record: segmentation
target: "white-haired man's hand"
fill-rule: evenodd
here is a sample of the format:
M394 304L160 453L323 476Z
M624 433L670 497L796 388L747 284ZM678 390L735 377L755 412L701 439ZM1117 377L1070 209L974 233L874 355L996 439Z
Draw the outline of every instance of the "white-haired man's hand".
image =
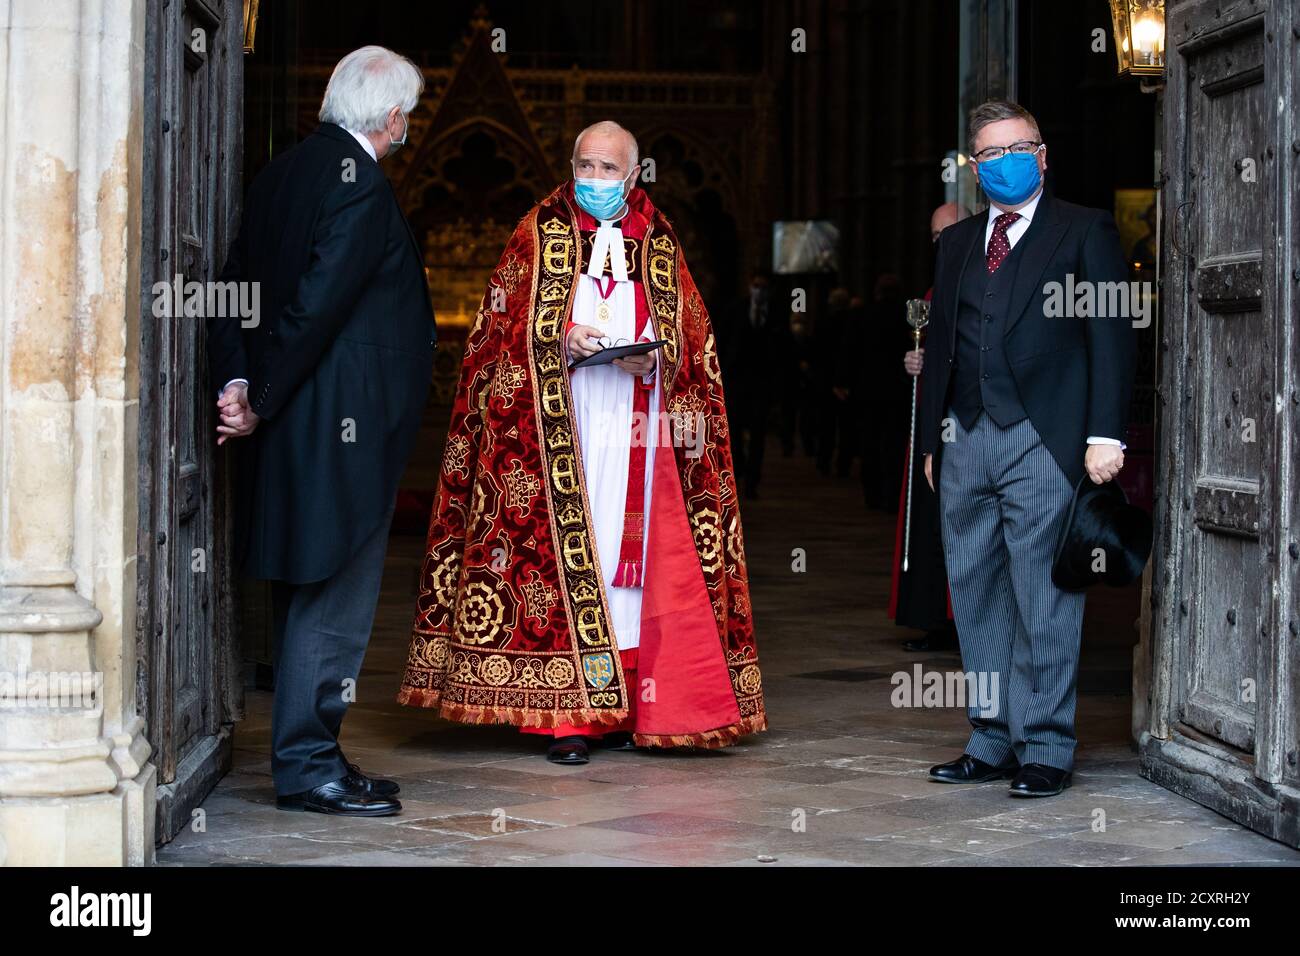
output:
M220 424L216 427L219 434L217 441L218 445L224 444L229 438L245 437L251 434L260 422L260 418L251 408L247 393L247 385L240 383L231 383L223 392L217 403Z

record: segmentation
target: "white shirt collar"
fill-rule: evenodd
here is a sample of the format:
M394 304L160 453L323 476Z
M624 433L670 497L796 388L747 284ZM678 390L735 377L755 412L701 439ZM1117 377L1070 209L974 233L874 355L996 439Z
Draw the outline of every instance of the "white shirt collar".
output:
M376 152L373 145L367 137L349 128L345 127L343 128L352 135L365 150L372 160L378 161Z
M1021 220L1027 224L1032 221L1036 208L1043 196L1043 189L1039 189L1038 195L1022 208L1015 211L1021 216ZM988 212L988 220L990 227L995 219L1006 211L991 202ZM1020 221L1015 224L1019 225Z

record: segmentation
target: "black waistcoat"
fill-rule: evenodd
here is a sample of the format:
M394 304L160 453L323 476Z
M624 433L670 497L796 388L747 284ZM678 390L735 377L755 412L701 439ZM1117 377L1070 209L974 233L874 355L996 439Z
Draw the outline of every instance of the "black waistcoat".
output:
M1026 244L1023 235L993 275L988 274L986 252L971 255L960 281L956 324L955 363L950 405L965 429L972 427L983 410L1000 426L1005 427L1027 417L1007 362L1004 345L1011 295L1019 262Z

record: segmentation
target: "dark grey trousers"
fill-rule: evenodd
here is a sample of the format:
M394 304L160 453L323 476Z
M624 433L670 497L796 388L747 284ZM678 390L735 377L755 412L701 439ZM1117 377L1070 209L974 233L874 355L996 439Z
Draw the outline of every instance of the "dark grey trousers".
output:
M997 707L986 713L969 701L968 714L973 730L965 752L988 763L1003 764L1014 755L1020 763L1039 763L1066 770L1072 769L1075 744L1074 716L1084 594L1060 591L1050 579L1056 540L1074 490L1027 418L1004 429L982 413L968 433L949 409L956 439L944 445L940 479L942 532L954 614L965 671L998 679Z
M343 777L348 772L337 743L342 721L355 690L377 607L393 509L341 570L324 581L301 585L272 582L272 596L276 627L274 658L275 685L272 720L272 769L276 792L280 795L295 794Z

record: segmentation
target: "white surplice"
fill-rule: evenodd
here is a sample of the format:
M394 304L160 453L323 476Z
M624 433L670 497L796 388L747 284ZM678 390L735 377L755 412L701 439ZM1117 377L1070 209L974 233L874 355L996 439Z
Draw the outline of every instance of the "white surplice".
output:
M626 505L635 377L611 364L575 369L570 376L580 446L599 559L618 649L625 650L639 646L642 587L613 587L620 555ZM602 323L597 316L602 286L608 287L609 279L600 280L585 274L579 276L572 316L574 323L599 328L612 343L618 340L637 341L635 307L636 287L632 281L615 281L607 302L611 307L611 320ZM645 500L646 529L643 538L643 569L648 532L659 403L659 370L656 362L648 419L638 431L646 439ZM653 341L649 321L640 341Z

